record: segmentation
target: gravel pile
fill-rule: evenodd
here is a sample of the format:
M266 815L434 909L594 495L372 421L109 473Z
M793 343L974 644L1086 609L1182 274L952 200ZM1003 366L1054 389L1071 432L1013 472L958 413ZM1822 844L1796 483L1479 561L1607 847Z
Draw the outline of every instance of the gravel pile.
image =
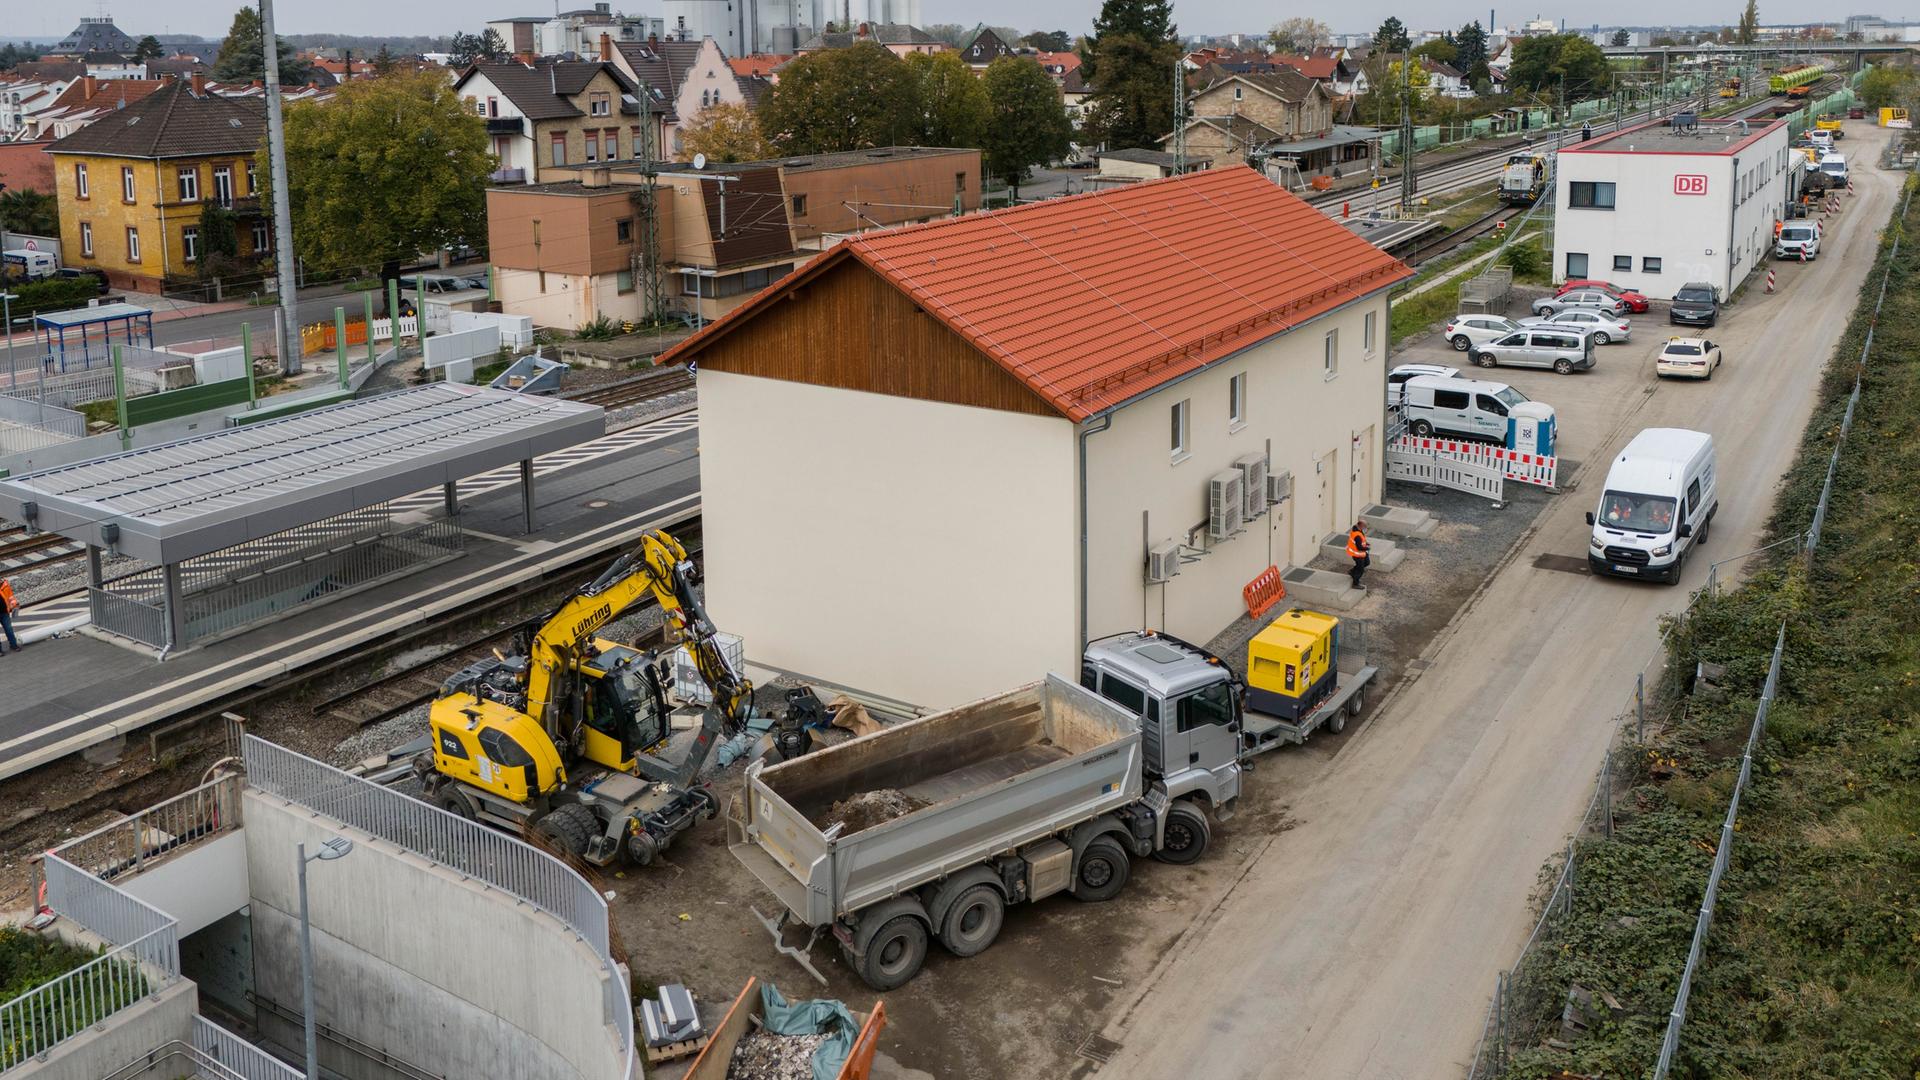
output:
M728 1080L811 1080L813 1075L811 1062L816 1051L829 1037L825 1034L786 1036L756 1030L744 1037L735 1048L726 1076Z
M857 794L832 804L826 815L826 827L836 824L842 825L842 835L852 834L904 816L928 805L926 801L915 798L895 789L878 789Z

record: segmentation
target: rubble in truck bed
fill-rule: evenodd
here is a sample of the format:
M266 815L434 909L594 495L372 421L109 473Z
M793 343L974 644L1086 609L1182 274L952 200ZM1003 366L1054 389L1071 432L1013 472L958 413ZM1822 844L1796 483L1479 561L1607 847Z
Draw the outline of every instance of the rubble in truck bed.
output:
M816 1051L829 1037L825 1034L803 1035L783 1035L762 1031L755 1031L743 1037L733 1052L725 1080L811 1080L813 1074L811 1061Z
M896 789L878 789L853 795L832 804L826 816L826 827L841 824L841 835L847 835L865 830L914 812L930 804Z

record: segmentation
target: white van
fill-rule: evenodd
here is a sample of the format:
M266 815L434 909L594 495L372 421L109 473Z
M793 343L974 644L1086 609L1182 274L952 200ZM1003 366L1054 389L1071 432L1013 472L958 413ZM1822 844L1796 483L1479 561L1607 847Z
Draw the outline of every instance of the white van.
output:
M1436 434L1506 444L1510 427L1509 418L1514 407L1530 400L1525 395L1503 383L1422 374L1405 382L1401 409L1411 434L1423 437Z
M1827 176L1831 187L1836 188L1844 188L1848 182L1848 170L1846 157L1838 153L1827 153L1822 156L1818 170Z
M1651 428L1641 431L1611 464L1597 510L1586 515L1591 531L1588 563L1594 573L1678 582L1684 562L1694 546L1704 542L1718 507L1714 445L1710 434L1677 428Z
M59 268L59 262L51 253L21 248L5 251L0 257L4 262L4 277L8 280L36 280L54 277Z

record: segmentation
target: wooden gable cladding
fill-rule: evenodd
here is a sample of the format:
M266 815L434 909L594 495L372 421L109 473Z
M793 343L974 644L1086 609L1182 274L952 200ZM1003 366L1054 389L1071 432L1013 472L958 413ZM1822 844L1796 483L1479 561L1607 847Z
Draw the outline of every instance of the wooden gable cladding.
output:
M880 394L1046 416L1060 416L1058 411L994 361L977 350L856 259L847 258L808 281L801 282L751 312L741 312L732 331L706 343L693 358L704 368Z

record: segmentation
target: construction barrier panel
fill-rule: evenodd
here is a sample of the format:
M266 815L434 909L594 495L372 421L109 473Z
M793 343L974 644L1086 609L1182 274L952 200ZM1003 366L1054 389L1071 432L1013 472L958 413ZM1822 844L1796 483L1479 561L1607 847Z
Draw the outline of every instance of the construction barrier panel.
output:
M1441 486L1482 496L1497 502L1502 501L1505 475L1500 468L1417 450L1409 450L1395 446L1388 449L1386 456L1386 474L1388 478Z
M1250 617L1259 618L1287 596L1279 567L1271 565L1243 588L1243 597Z
M1389 450L1438 455L1501 470L1505 477L1516 481L1552 489L1557 487L1557 457L1528 453L1490 444L1407 435L1402 437L1389 446Z

